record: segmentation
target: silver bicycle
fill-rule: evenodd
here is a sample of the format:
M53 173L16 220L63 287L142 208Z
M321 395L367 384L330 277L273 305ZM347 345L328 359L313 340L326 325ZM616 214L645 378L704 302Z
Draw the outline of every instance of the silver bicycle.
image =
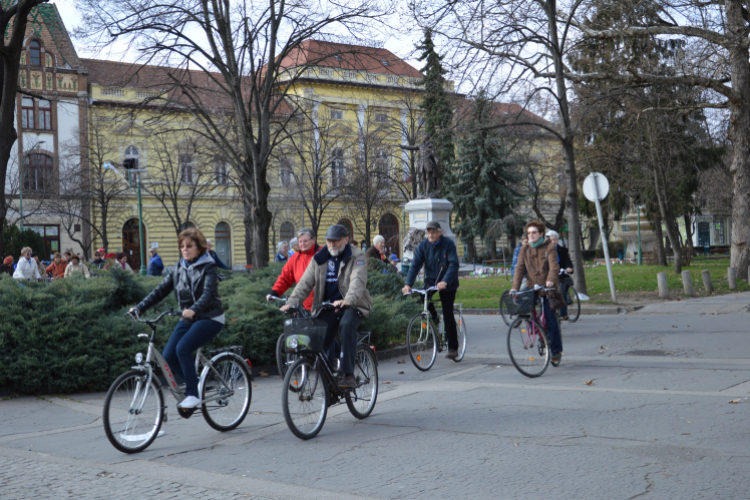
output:
M106 396L103 412L103 422L106 435L111 444L118 450L125 453L135 453L145 450L157 437L163 423L167 421L167 408L164 403L164 390L165 386L176 400L181 401L186 397L185 384L178 384L163 356L153 344L158 322L166 316L181 316L181 313L170 310L151 320L140 319L135 312L135 319L151 328L152 333L138 333L137 338L150 338L146 356L139 352L135 356L136 365L118 377L111 386ZM252 392L249 362L241 357L242 346L233 346L207 351L208 359L199 347L196 353L195 367L199 380L198 389L201 401L200 407L192 409L178 409L179 416L189 418L198 410L211 427L219 431L232 430L241 424L249 410Z

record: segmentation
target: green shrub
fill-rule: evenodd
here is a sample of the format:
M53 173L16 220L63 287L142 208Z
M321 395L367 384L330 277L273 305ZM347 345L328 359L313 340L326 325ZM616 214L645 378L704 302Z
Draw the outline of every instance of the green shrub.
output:
M28 246L35 252L39 254L41 260L49 259L50 255L45 255L43 239L35 231L28 229L21 231L19 227L8 223L3 219L2 224L4 225L3 240L3 252L2 259L6 256L13 256L15 261L18 262L21 253L21 249Z

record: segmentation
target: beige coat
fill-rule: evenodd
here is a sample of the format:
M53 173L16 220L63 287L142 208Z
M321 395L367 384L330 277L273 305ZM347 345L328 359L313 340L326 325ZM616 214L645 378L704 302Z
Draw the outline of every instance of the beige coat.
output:
M367 287L367 261L364 253L359 249L348 245L350 255L346 256L339 268L338 281L338 286L344 301L356 308L366 317L372 309L372 300ZM326 277L328 262L330 256L327 247L323 247L313 258L289 299L288 304L297 307L309 296L310 292L314 292L312 310L313 314L317 313L325 295Z
M523 245L520 251L518 261L515 270L513 282L513 289L519 290L525 274L527 278L527 287L532 288L536 285L546 288L546 282L553 282L556 286L559 281L559 266L556 248L548 238L543 244L536 248L532 248L530 244Z
M78 265L74 265L70 264L66 267L64 275L65 278L71 277L75 274L83 274L86 278L90 278L90 273L88 267L84 264L80 264Z

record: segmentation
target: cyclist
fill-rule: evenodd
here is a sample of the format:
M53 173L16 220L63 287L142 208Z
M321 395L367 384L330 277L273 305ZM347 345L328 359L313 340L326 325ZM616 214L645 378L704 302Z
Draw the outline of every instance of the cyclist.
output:
M549 230L547 235L555 246L557 251L558 261L560 269L560 284L563 297L567 297L566 293L571 281L569 275L573 273L573 265L567 248L559 245L559 234L553 230ZM568 310L566 306L562 309L560 309L560 315L564 320L568 320Z
M411 266L402 293L409 293L418 274L424 263L425 271L425 287L434 286L436 281L440 278L436 285L439 291L448 343L448 352L446 356L450 360L458 357L458 349L457 328L453 312L453 306L457 290L459 286L458 274L459 262L455 243L450 239L443 236L443 231L438 221L429 221L426 226L427 239L421 242L415 251ZM438 315L434 305L431 301L427 307L435 323L438 324Z
M296 306L312 292L314 292L312 310L313 314L319 312L322 301L334 302L335 310L326 309L317 316L329 324L323 349L327 349L333 343L337 330L341 336L343 353L342 366L343 377L339 382L340 388L350 388L356 385L354 370L357 342L357 328L363 317L367 317L372 309L372 300L367 289L367 263L364 253L348 243L348 231L344 226L337 224L330 227L326 233L326 246L316 253L285 306L281 307L282 312Z
M290 288L299 282L310 263L313 257L321 247L316 244L316 236L310 228L303 228L298 233L298 237L293 239L298 243L299 250L292 255L284 266L281 273L278 278L271 291L266 297L267 301L272 297L280 297ZM312 309L313 299L313 292L304 300L303 307L309 311Z
M192 228L179 233L178 242L182 258L166 276L160 285L135 307L130 309L131 314L135 312L141 314L158 303L174 290L182 317L169 339L162 353L173 373L184 381L186 386L186 398L177 405L184 409L194 408L201 404L198 394L198 381L192 353L218 335L225 323L224 311L218 293L218 281L217 265L207 252L208 247L206 239L202 232L197 229Z
M559 266L554 245L551 240L545 237L545 225L537 220L527 223L525 228L530 242L521 248L514 276L511 293L515 293L520 287L525 274L529 288L533 288L537 285L543 287L552 288L558 284ZM546 295L543 291L542 299L549 337L552 362L559 362L562 351L562 341L555 315L551 309Z

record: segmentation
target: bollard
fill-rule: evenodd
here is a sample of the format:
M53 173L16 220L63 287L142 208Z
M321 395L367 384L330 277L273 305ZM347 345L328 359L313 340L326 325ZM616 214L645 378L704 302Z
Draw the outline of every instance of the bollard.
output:
M728 270L728 276L727 274L729 285L729 289L732 290L736 290L737 288L737 282L736 271L734 267L729 267Z
M657 279L659 294L659 298L669 298L669 293L668 289L666 273L662 272L657 274Z
M693 290L692 282L691 280L690 271L682 271L682 277L684 292L685 294L690 296L694 295Z
M704 286L704 287L707 293L711 293L713 292L713 288L712 284L709 270L704 270L701 272L703 280Z

